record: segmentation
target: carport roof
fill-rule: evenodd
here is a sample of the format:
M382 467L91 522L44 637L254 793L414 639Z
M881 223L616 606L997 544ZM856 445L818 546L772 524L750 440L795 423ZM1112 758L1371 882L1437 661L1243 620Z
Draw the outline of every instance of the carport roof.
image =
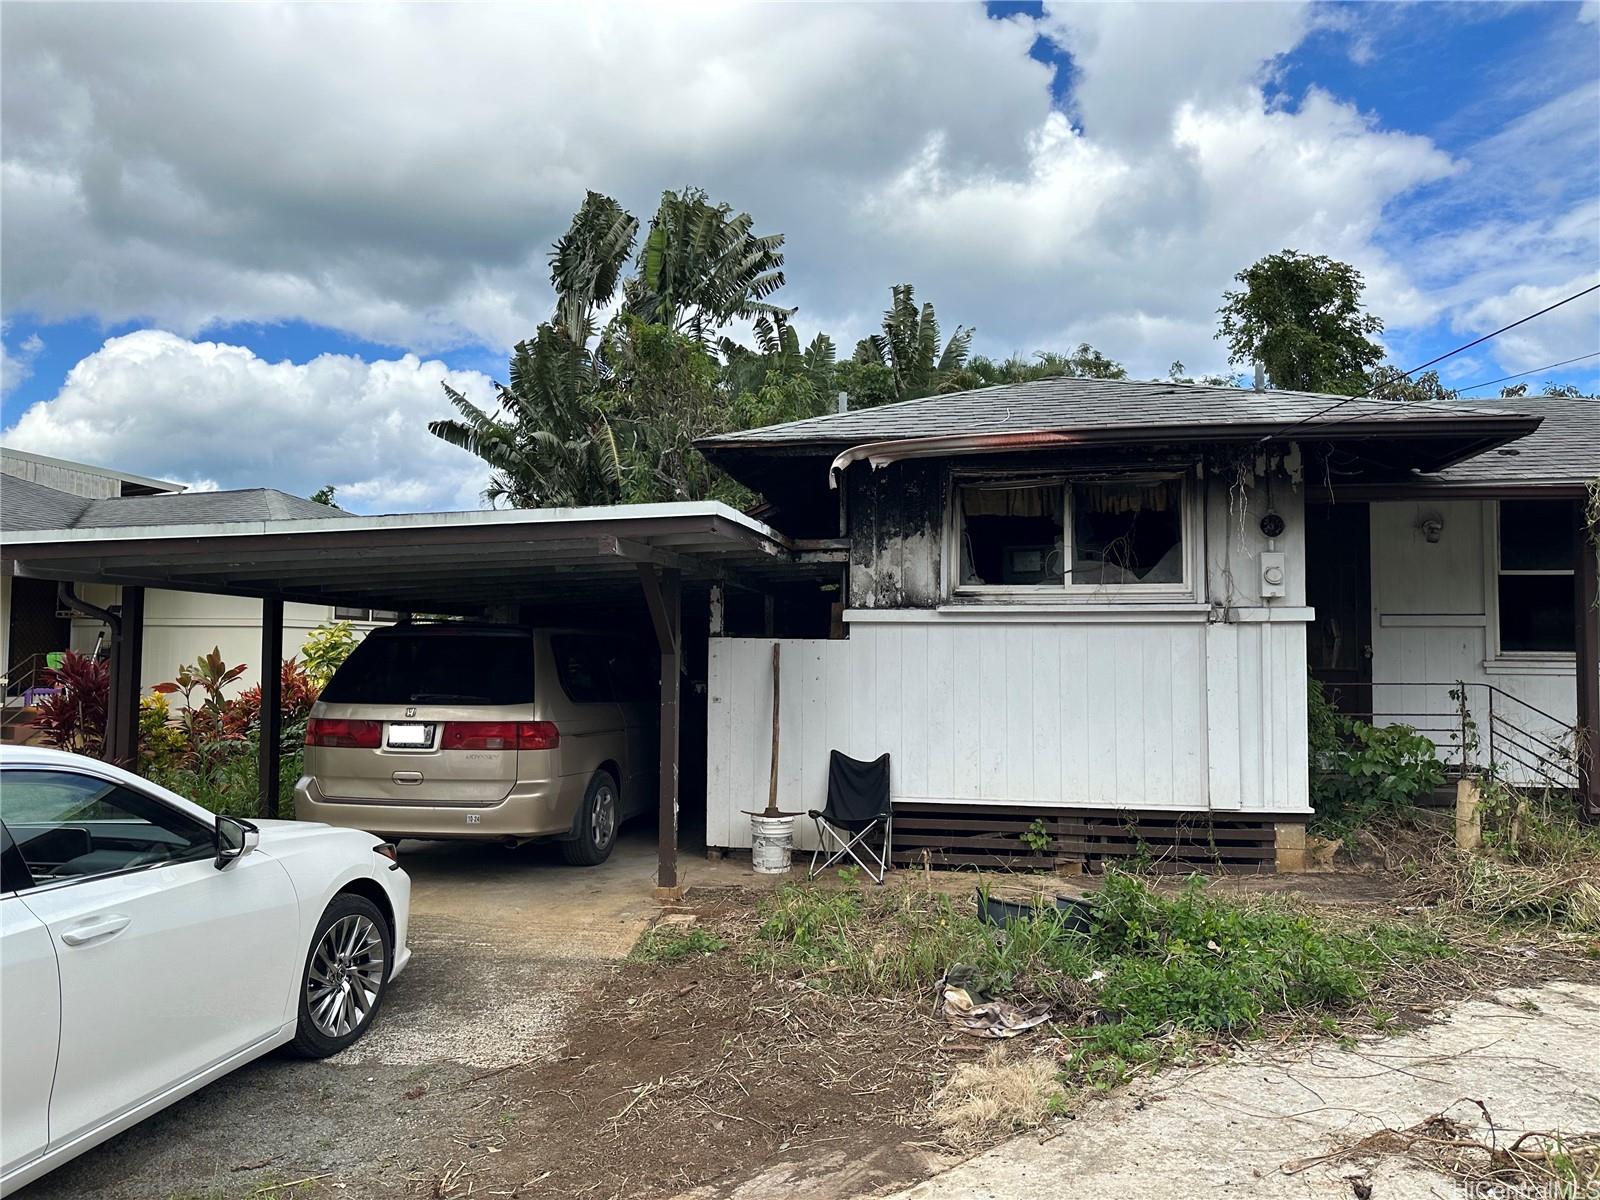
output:
M84 582L99 582L420 612L474 612L492 604L573 603L638 595L639 566L677 567L687 582L730 582L760 588L836 572L844 551L833 542L797 542L718 501L577 508L359 516L336 513L304 517L29 530L9 533L0 552L7 570L19 575Z

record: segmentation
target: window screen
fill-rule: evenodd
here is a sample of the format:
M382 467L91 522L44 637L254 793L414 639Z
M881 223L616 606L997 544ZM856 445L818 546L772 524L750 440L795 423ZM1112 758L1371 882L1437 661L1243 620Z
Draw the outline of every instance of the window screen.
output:
M1499 571L1497 589L1500 652L1555 653L1574 651L1576 642L1575 573L1576 538L1579 516L1575 500L1506 500L1499 503Z
M320 698L331 703L376 704L461 704L508 705L532 703L534 696L534 656L532 635L525 632L439 632L419 630L407 633L374 633L362 641L331 679Z

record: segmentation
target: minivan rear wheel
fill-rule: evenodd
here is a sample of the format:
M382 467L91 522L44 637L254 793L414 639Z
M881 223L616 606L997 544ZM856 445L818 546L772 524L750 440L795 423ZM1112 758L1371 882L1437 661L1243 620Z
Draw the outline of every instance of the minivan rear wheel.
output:
M619 822L619 799L617 782L608 772L600 771L591 779L578 819L577 837L562 843L564 857L570 864L591 866L600 864L608 858L614 846Z

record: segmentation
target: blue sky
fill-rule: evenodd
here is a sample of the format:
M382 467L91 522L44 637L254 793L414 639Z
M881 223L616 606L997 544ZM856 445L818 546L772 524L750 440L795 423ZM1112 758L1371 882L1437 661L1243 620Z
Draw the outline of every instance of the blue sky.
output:
M7 441L208 485L346 486L356 508L473 504L482 472L420 428L442 410L440 377L483 396L508 349L549 307L541 256L587 186L610 192L643 217L660 189L699 182L789 238L789 303L845 347L871 328L893 282L914 281L948 324L977 325L980 352L1025 353L1088 341L1148 377L1179 357L1194 371L1222 367L1212 311L1233 270L1283 245L1345 257L1362 267L1395 364L1410 367L1600 277L1600 27L1591 4L1044 6L849 6L607 14L602 10L212 10L187 22L130 4L101 19L68 5L4 10L4 389L0 417ZM1577 304L1446 364L1445 380L1458 387L1600 350L1600 305ZM535 49L524 97L494 89L495 55L507 43ZM171 79L129 67L142 51L214 64ZM1600 391L1600 358L1528 376ZM625 60L628 78L598 95L572 90ZM480 56L482 80L447 69L452 54ZM254 430L249 446L227 444L232 429Z

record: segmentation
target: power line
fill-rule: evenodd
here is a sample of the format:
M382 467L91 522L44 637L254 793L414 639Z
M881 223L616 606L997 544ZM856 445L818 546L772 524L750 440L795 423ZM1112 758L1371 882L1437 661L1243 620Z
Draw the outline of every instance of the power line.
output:
M1390 386L1418 372L1474 347L1573 301L1600 290L1600 282L1530 314L1431 359L1396 376L1380 382L1379 387ZM1373 392L1369 390L1340 400L1324 409L1300 419L1260 439L1258 445L1275 440L1303 425L1318 420L1326 414L1354 401L1373 398Z
M1592 352L1526 371L1464 386L1456 390L1461 393L1541 373L1600 356L1600 350Z

